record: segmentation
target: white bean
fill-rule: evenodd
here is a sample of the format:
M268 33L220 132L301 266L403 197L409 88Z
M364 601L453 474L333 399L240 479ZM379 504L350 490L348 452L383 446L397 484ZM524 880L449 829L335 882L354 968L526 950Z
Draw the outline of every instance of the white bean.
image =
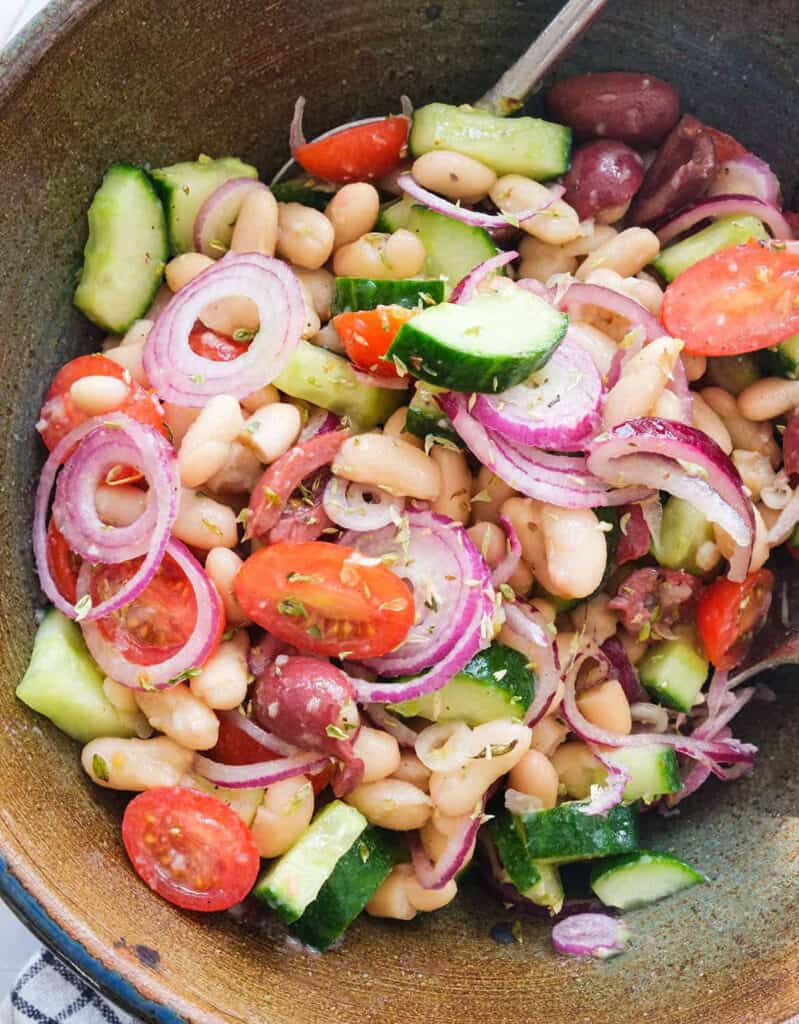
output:
M213 785L204 778L193 771L183 776L180 782L181 787L199 790L217 798L231 808L241 819L249 829L252 825L257 811L264 799L264 792L263 788L239 789L231 789Z
M440 469L440 490L437 498L432 505L432 510L464 525L468 522L471 514L471 493L472 479L464 451L447 448L436 444L431 447L430 456Z
M749 491L754 501L760 500L762 490L772 485L776 475L768 458L759 452L752 452L736 448L732 453L731 458L739 473L744 484Z
M408 410L408 406L403 406L396 410L386 421L383 427L383 431L384 435L398 438L418 449L423 450L424 446L423 440L419 437L406 431L406 425Z
M657 400L648 415L664 419L682 422L684 418L682 403L680 399L677 395L670 391L664 390L660 394Z
M409 903L418 911L425 912L431 912L450 904L457 894L457 881L453 878L442 887L437 889L430 889L423 887L416 877L412 874L406 882L406 892Z
M106 375L87 375L73 382L70 388L70 397L77 408L89 416L97 416L107 414L119 409L129 396L130 390L128 385L124 380Z
M152 788L176 786L184 774L190 770L194 757L194 751L182 747L166 736L150 739L122 739L110 737L94 739L84 746L81 755L82 766L93 782L106 788L136 792L141 792Z
M683 344L680 340L669 337L653 340L628 361L622 372L620 379L606 396L603 411L603 425L609 429L629 419L644 416L652 409L669 381Z
M738 410L744 418L754 421L764 421L774 419L792 411L799 403L799 381L779 378L762 378L749 385L737 397Z
M587 255L617 236L618 231L608 225L595 223L592 229L590 220L581 222L581 235L563 246L564 251L573 256L582 257Z
M334 228L324 214L317 210L297 203L280 203L277 248L278 255L289 262L304 268L313 270L322 267L331 255L334 243Z
M236 439L229 445L227 457L222 467L205 482L204 487L215 494L224 495L235 495L250 494L263 472L263 465L254 451Z
M249 417L239 436L240 441L251 449L263 463L269 464L275 461L288 451L295 443L302 429L302 419L299 409L294 405L284 402L277 402L264 407Z
M568 731L567 726L552 714L548 714L533 727L532 732L531 748L540 752L551 758L560 745L565 741Z
M147 492L135 486L122 484L111 486L102 483L95 492L95 506L99 517L102 521L110 526L121 527L129 526L137 520L145 510L147 503Z
M263 802L256 812L251 828L252 834L261 857L270 858L280 856L293 846L310 823L314 808L313 786L305 776L299 776L275 783L266 789Z
M235 338L241 334L251 338L257 331L260 324L260 319L257 307L253 301L247 297L231 295L211 303L202 310L199 317L203 324L219 334Z
M143 367L143 358L144 340L136 344L116 346L105 351L105 355L128 372L134 381L144 387L148 387L148 380Z
M425 258L424 245L415 234L404 229L399 229L390 235L371 232L337 250L333 260L333 268L336 276L347 276L368 277L374 279L399 279L412 277L421 272Z
M395 775L401 764L399 744L395 738L387 733L371 727L362 725L352 745L352 750L355 757L363 760L364 768L363 783L371 783Z
M430 796L410 783L397 779L388 778L369 783L363 783L350 792L345 798L347 802L358 809L372 824L392 830L405 831L422 827L431 816L433 804Z
M779 465L781 457L779 448L774 440L771 422L754 422L741 415L735 398L729 392L717 387L709 387L702 390L701 396L705 401L721 418L730 435L733 447L758 452L767 456L775 468Z
M585 260L578 270L576 276L578 280L585 281L593 271L600 268L614 270L623 277L632 277L653 261L660 251L660 244L656 234L648 229L636 227L632 227L625 230L592 252Z
M608 639L616 634L619 617L618 613L609 607L610 596L604 593L600 593L587 602L582 603L571 612L570 618L575 629L578 633L582 632L600 646Z
M165 419L174 447L179 448L189 428L200 415L201 409L197 407L180 406L165 401L162 405L164 411Z
M541 528L545 544L547 575L554 593L563 597L576 598L586 597L598 588L603 578L607 561L607 546L605 534L600 528L601 524L592 509L564 509L551 505L541 505Z
M577 239L581 233L579 218L574 209L562 200L558 199L550 203L542 213L524 220L520 225L523 231L550 244L561 245ZM490 191L491 200L504 212L515 213L539 207L551 199L551 193L544 185L518 174L508 174L498 179Z
M233 590L233 583L243 563L242 559L233 551L224 547L214 547L208 553L205 564L206 572L220 594L225 610L226 621L231 627L246 624L249 620L243 612Z
M355 482L374 485L394 495L414 497L423 500L436 501L441 489L441 474L438 464L422 452L401 440L378 433L368 433L346 439L332 463L332 470L335 475Z
M558 793L558 776L549 758L538 750L530 748L510 772L508 782L509 786L518 791L538 798L541 803L542 809L548 809L556 806Z
M502 561L507 552L507 538L505 532L496 524L489 522L480 522L469 528L467 532L489 567L493 569Z
M230 445L242 431L244 422L238 400L229 395L218 395L211 398L187 431L180 446L178 462L182 483L187 487L198 487L222 468L230 454Z
M373 228L379 212L380 199L378 191L373 185L363 182L343 185L326 206L325 213L334 230L334 249L353 242Z
M153 730L146 718L140 711L135 698L135 691L128 687L118 683L110 678L106 677L103 682L103 691L109 701L117 711L125 724L141 739L149 738L152 734Z
M417 910L410 902L407 889L407 884L413 874L413 867L408 864L400 864L395 866L387 877L378 888L367 903L365 909L370 916L386 918L397 920L411 920L416 916Z
M589 323L581 321L572 321L570 335L592 358L603 377L607 377L617 350L617 344L611 337L601 330Z
M474 203L486 197L497 180L495 172L475 159L453 151L443 150L433 150L417 158L412 167L413 177L422 187L456 201Z
M198 674L190 679L191 693L208 708L220 710L231 710L240 706L245 700L250 679L248 665L249 639L245 630L238 630L230 640L222 641L216 651L205 663Z
M521 259L518 272L519 279L534 279L545 284L555 275L564 274L574 274L578 265L577 257L567 252L565 246L551 245L531 236L525 236L520 246Z
M481 466L476 478L472 498L472 517L475 522L490 522L497 523L503 503L517 493L514 489L485 466Z
M400 754L400 762L392 777L412 784L424 792L428 792L431 772L418 758L414 751L408 750L402 750Z
M693 393L692 405L693 419L693 425L713 439L727 455L731 454L733 447L729 432L720 416L711 408L699 393Z
M217 547L235 548L238 542L236 515L232 508L189 488L182 487L178 507L178 513L172 527L173 535L191 546L206 550Z
M312 270L299 267L291 267L295 274L310 296L315 312L322 322L329 320L331 315L331 308L335 290L335 278L329 271L323 268Z
M265 187L251 189L244 198L237 217L230 244L230 251L241 253L260 253L271 257L275 255L278 230L278 211L277 202L271 191Z
M191 252L174 257L165 267L165 281L173 293L178 292L203 272L214 265L214 259L199 253Z
M683 352L681 357L685 370L688 381L692 383L704 376L707 368L707 357Z
M311 339L313 344L329 351L339 354L345 354L346 350L342 342L334 323L332 321L327 324Z
M207 750L215 746L218 739L219 723L212 710L194 695L184 682L161 691L136 692L136 699L140 709L154 729L168 736L181 746L194 750Z

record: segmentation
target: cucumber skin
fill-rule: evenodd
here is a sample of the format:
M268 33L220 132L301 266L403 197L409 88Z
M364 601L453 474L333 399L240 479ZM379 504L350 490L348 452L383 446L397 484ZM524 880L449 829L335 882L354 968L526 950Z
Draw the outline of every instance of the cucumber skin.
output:
M652 553L659 564L667 569L681 569L698 576L704 575L696 562L696 553L701 544L714 538L712 525L695 506L683 499L670 496L663 508L662 521L658 544L653 538L651 546Z
M312 177L299 177L282 181L272 186L271 190L277 201L284 203L295 202L318 210L323 213L330 201L336 193L334 189L328 189L316 187L321 182Z
M406 416L405 431L424 440L429 436L438 437L446 440L463 450L467 449L461 438L456 433L449 420L441 410L439 417L418 406L414 407L413 402L410 403Z
M335 281L335 291L331 309L332 316L345 312L374 310L379 306L397 305L409 309L423 308L444 301L444 282L438 279L421 281L405 280L376 280L365 278L337 277Z
M773 348L766 348L757 353L763 370L767 375L783 377L794 380L799 378L799 335L792 335Z
M609 859L598 864L592 869L590 881L591 888L605 905L616 907L621 910L636 909L685 889L709 881L706 876L675 856L654 851L642 850L635 853L624 854ZM670 868L675 878L679 876L683 882L650 899L643 897L619 900L613 901L606 890L604 898L601 893L605 888L602 880L611 881L619 872L627 876L625 888L627 893L635 884L635 870L638 866Z
M710 664L689 644L682 640L662 640L648 650L637 666L641 683L651 693L657 697L660 703L675 710L688 713L706 680ZM694 678L686 680L688 685L684 685L683 680L678 680L675 687L674 674L670 664L675 657L679 668L687 668L688 673L694 673ZM684 661L686 665L679 665Z
M586 815L577 808L583 802L565 802L552 809L515 816L515 823L531 860L553 863L568 863L581 860L589 860L614 854L638 851L638 828L636 811L631 806L619 804L605 815Z
M374 229L376 232L391 233L399 229L407 227L412 207L417 204L410 197L404 196L403 198L391 201L381 206Z
M631 776L623 795L624 802L631 803L640 799L649 802L661 796L678 792L682 787L682 780L676 755L672 748L660 745L655 756L656 762L654 766L636 764L636 754L640 759L646 751L651 754L650 748L622 748L604 753L607 761L627 770ZM651 790L644 787L641 775L648 767L652 767L652 774L657 776L657 780Z
M504 810L496 814L489 824L489 830L495 844L500 861L513 885L522 893L541 881L541 873L527 852L524 841L511 814Z
M695 263L726 248L754 239L767 240L769 236L762 223L757 218L743 215L734 215L718 220L707 227L685 238L666 247L651 264L668 284Z

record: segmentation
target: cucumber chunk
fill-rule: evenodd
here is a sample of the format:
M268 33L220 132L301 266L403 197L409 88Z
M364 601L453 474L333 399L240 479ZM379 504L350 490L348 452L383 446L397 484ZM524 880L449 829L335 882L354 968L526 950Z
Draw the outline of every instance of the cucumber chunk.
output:
M501 392L520 382L545 363L562 339L567 327L567 317L536 296L515 287L499 293L480 294L463 305L445 303L426 309L403 325L388 351L389 358L398 357L414 375L435 385L465 392Z
M166 210L170 246L173 256L194 250L193 238L194 221L205 199L226 181L237 178L258 178L257 168L233 157L215 159L201 157L195 162L184 162L154 170L150 173Z
M571 146L571 130L565 126L529 117L502 118L483 110L433 103L414 111L409 141L410 152L415 156L437 149L452 150L471 157L490 167L499 175L516 173L537 179L548 179L564 173L569 169Z
M477 653L463 669L440 690L393 706L392 710L406 717L420 716L433 721L464 720L470 727L502 718L522 718L533 699L535 675L527 666L527 659L518 652L495 641L490 647Z
M662 640L649 648L637 666L642 685L664 705L686 713L690 711L700 693L708 675L709 663L692 644L681 639Z
M770 375L784 377L791 379L799 379L799 333L787 338L775 347L762 350L758 353L764 372Z
M591 877L591 887L603 904L625 910L634 909L662 899L675 893L707 881L705 876L674 855L652 851L641 850L637 852L613 858L594 867Z
M520 893L536 905L547 907L552 915L558 914L562 908L565 898L564 889L558 866L552 863L538 862L537 866L540 874L538 881L528 888Z
M36 633L30 663L16 690L17 697L29 707L47 717L63 732L83 744L100 737L131 737L136 735L134 718L121 713L110 703L103 690L104 677L89 653L78 625L55 609L51 609L45 615Z
M770 237L761 221L752 216L742 215L733 215L720 218L707 227L680 241L666 247L653 262L653 266L667 282L671 282L681 273L700 260L726 248L754 239L766 240Z
M541 866L535 863L527 851L523 837L517 826L516 818L503 808L489 821L489 830L495 844L498 857L512 884L521 892L529 889L537 884L541 879Z
M671 495L664 505L660 533L657 539L652 541L652 553L661 566L671 569L682 569L696 575L702 575L702 571L696 563L696 554L701 545L714 539L713 526L693 503Z
M445 281L447 295L472 270L481 263L495 256L499 250L485 229L468 225L419 205L412 205L405 227L416 234L424 245L426 254L424 272L428 278L441 278Z
M403 196L403 198L389 202L381 206L375 226L375 231L387 233L392 233L401 228L407 228L412 207L416 204L414 200L408 196Z
M662 745L654 745L638 748L622 748L605 751L603 755L606 761L626 771L630 777L622 797L626 803L632 803L640 799L649 804L660 796L677 792L682 788L682 780L676 755L672 748Z
M713 357L708 359L705 379L708 383L728 391L736 397L747 387L762 377L761 364L758 358L761 352L756 353L746 353L736 356L729 356ZM770 350L761 350L765 352Z
M335 799L318 814L293 846L267 869L257 883L253 891L256 898L273 908L284 923L291 924L298 920L317 897L323 886L333 873L338 863L367 827L367 819L353 807Z
M637 814L632 807L622 804L616 806L605 815L588 815L579 810L583 802L571 801L550 809L513 816L531 860L549 863L568 863L638 850L638 833Z
M332 305L332 316L343 312L372 310L380 306L396 305L411 309L421 309L442 302L444 298L444 284L440 279L432 280L377 280L362 278L338 277L335 280L335 290Z
M335 194L335 190L331 185L311 176L303 176L295 178L287 179L272 186L271 190L278 202L285 203L294 202L311 207L323 212L328 204Z
M357 378L348 360L302 339L283 371L273 382L278 389L292 397L315 404L347 418L358 430L368 430L384 422L405 401L405 391L375 387L365 383Z
M405 431L426 440L428 436L444 439L460 448L466 448L463 442L455 431L449 418L445 415L436 402L432 393L420 382L417 386L408 408L405 427Z
M384 830L368 826L338 861L332 873L322 886L316 898L290 927L291 932L304 943L324 952L338 939L363 910L366 904L388 875L395 864L407 858L397 837Z
M84 251L84 262L73 303L91 320L106 331L121 335L148 310L161 283L168 254L166 226L163 209L151 181L143 170L127 163L114 163L108 170L88 210L89 235Z

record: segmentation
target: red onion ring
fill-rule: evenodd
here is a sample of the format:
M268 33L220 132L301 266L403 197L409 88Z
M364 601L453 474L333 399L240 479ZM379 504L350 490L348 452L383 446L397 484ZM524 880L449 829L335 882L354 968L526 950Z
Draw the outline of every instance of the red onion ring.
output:
M340 428L340 420L338 416L320 407L313 407L308 417L308 419L299 436L298 443L307 441L321 434L332 432Z
M419 734L386 709L384 705L376 703L367 705L365 709L368 716L373 724L395 738L400 746L406 749L414 749ZM353 681L353 685L358 685Z
M616 679L621 686L629 703L648 701L649 695L640 682L636 671L618 637L614 635L608 638L600 647L600 651L609 669L609 676Z
M722 163L718 168L708 191L708 196L741 195L751 195L775 207L779 207L780 184L775 174L767 163L750 152Z
M665 245L675 237L684 233L701 221L711 218L740 214L753 216L761 220L770 230L775 239L793 239L794 235L790 225L781 212L774 206L752 195L732 195L728 194L703 201L682 211L657 230L657 234L662 246Z
M449 835L446 846L434 865L429 859L417 834L413 834L410 840L412 863L419 883L426 889L442 889L463 868L468 859L483 821L483 805L481 804L478 814L462 816Z
M173 684L175 680L188 670L201 667L207 660L213 649L220 631L220 619L223 613L220 598L213 584L199 563L184 544L170 537L164 555L172 558L183 572L195 595L197 611L195 623L191 634L182 648L168 659L155 665L136 664L125 657L112 642L106 639L95 621L91 621L89 616L81 622L84 638L91 655L105 674L120 684L136 690L164 689ZM84 562L78 575L77 588L79 598L89 593L93 569L88 562Z
M605 783L601 786L592 786L588 802L578 804L578 810L588 816L604 815L622 802L625 789L630 780L630 774L624 769L610 762L597 747L589 745L593 756L607 769L607 777Z
M325 513L332 523L344 529L361 532L379 530L398 520L405 506L405 500L391 495L377 487L351 482L331 475L324 490L322 501Z
M523 278L516 281L516 285L526 290L552 304L554 300L555 295L554 291L535 279L531 278Z
M516 570L521 560L521 545L517 533L510 520L505 515L500 515L497 520L507 535L507 553L494 569L491 576L492 585L496 588L507 582Z
M533 701L524 716L523 724L532 727L547 714L556 696L561 679L558 654L552 633L546 620L535 608L517 601L513 603L505 603L504 608L507 625L512 631L528 641L541 651L537 658L531 658L535 667L536 678Z
M267 751L285 757L290 757L302 752L294 745L288 743L272 733L266 731L239 710L229 710L227 711L216 711L216 715L220 720L237 729L259 744Z
M658 320L634 299L601 285L578 283L571 283L558 304L561 310L567 312L572 319L580 319L580 314L584 306L597 306L629 321L633 328L642 327L647 341L652 341L669 334Z
M417 202L434 211L473 227L490 228L501 228L509 225L514 227L546 210L565 193L564 187L559 185L551 186L549 198L541 206L524 210L514 213L489 214L481 211L468 209L443 198L419 185L410 173L404 173L397 178L397 184L400 189Z
M291 756L247 765L226 765L215 762L200 754L195 755L194 770L211 783L222 788L243 789L267 787L280 781L306 774L315 774L324 769L330 762L330 756L314 753L302 753Z
M621 953L625 947L629 932L625 923L621 920L603 913L583 913L570 916L558 922L552 929L552 943L556 952L566 955L577 956L593 956L601 959L605 959Z
M303 119L306 100L304 96L299 96L295 103L293 115L290 126L289 137L289 146L293 157L297 149L307 144L303 130Z
M305 322L305 307L297 278L284 262L257 253L229 253L173 296L151 329L143 349L143 364L147 378L160 396L176 404L193 407L204 406L210 397L221 394L243 398L274 380L282 370L299 341ZM246 353L229 362L217 362L194 353L189 344L189 335L199 315L209 304L232 296L249 298L258 308L261 324Z
M220 258L229 249L234 227L244 200L251 191L267 188L260 182L251 178L243 177L229 180L221 185L205 199L196 216L193 230L194 250L215 259Z
M453 304L462 304L468 302L473 296L478 286L494 272L517 258L519 254L515 251L500 252L495 256L479 264L458 283L450 295L449 302Z

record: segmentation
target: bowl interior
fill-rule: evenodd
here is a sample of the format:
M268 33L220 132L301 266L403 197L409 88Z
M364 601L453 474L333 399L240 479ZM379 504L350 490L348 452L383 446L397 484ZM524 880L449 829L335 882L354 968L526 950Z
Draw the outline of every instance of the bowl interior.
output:
M753 778L728 787L712 784L676 818L649 817L644 826L653 846L677 851L710 875L711 884L630 916L633 934L628 954L604 964L557 960L549 950L546 924L525 923L522 945L498 946L488 933L507 913L469 882L456 906L404 926L366 920L355 925L344 945L324 958L290 948L278 927L244 928L225 916L208 919L174 910L135 881L117 834L122 799L89 786L80 769L75 745L16 702L12 693L27 661L39 598L33 581L29 535L33 488L42 453L32 427L52 372L68 358L96 347L97 338L69 301L85 235L85 209L107 163L118 158L157 165L206 153L233 153L257 164L266 180L285 158L292 105L298 93L308 96L308 135L345 120L396 109L403 91L418 104L434 99L465 102L481 94L554 12L558 3L464 0L288 4L287 0L59 0L0 67L0 303L3 343L0 347L0 522L0 856L6 861L5 894L23 913L34 914L16 879L63 929L96 959L82 966L132 1006L133 993L98 964L129 980L143 996L194 1020L327 1024L332 1009L341 1021L475 1020L497 1024L534 1018L540 1024L569 1021L734 1022L774 1024L799 1010L799 917L794 908L799 866L798 790L793 737L799 726L799 708L787 681L777 704L757 704L742 719L740 732L764 748ZM679 86L686 109L735 135L776 166L790 198L796 176L789 105L796 92L792 55L799 40L793 0L727 4L724 14L701 0L664 4L617 0L567 61L566 69L630 68L657 73ZM139 1003L141 1017L168 1019L164 1013ZM83 958L60 932L62 953ZM33 923L53 937L43 916Z

